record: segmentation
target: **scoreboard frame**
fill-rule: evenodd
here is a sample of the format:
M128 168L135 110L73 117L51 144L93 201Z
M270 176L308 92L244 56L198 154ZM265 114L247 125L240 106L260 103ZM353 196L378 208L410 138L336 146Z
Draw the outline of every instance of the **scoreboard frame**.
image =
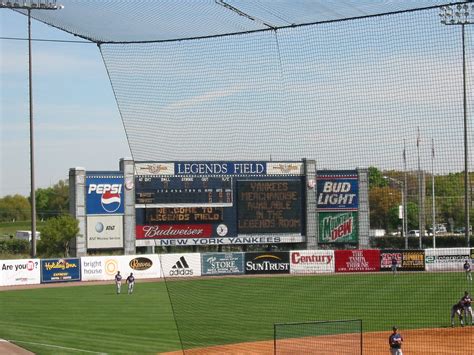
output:
M306 189L303 162L261 162L135 162L135 173L136 246L213 245L267 244L305 242L306 228L306 205ZM243 187L268 190L254 193L248 190L245 198L239 192ZM254 226L243 228L239 224L244 220Z

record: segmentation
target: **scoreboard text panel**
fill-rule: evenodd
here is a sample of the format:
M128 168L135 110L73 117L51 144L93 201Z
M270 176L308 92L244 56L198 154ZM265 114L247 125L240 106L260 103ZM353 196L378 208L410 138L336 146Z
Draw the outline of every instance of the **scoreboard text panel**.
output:
M301 181L279 180L261 180L257 181L238 181L237 186L238 198L237 202L238 208L238 234L265 233L301 233L302 229L301 217L302 215L302 187Z

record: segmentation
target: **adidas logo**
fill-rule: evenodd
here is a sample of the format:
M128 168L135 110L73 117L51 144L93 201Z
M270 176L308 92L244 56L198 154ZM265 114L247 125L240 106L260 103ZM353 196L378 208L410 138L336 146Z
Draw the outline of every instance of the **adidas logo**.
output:
M181 256L177 262L172 267L169 273L170 276L189 276L193 275L193 270L189 268L189 266L184 256Z

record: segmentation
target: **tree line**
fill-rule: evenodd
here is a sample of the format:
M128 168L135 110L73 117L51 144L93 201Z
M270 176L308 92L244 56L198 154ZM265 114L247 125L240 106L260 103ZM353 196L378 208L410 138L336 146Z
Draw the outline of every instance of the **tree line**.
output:
M37 217L42 220L45 220L49 218L63 215L69 213L69 188L67 180L61 180L52 187L37 189L35 193ZM31 198L17 194L15 195L8 195L0 199L0 222L26 221L31 219Z
M375 167L369 167L369 193L370 225L371 229L384 229L388 231L396 231L401 229L402 222L399 218L399 207L402 203L402 185L394 182L399 181L404 183L405 176L404 172L392 170L383 172ZM449 232L453 232L458 228L464 226L465 213L464 208L464 172L443 175L434 175L435 224L444 224ZM419 222L420 195L419 190L418 171L407 172L407 222L408 230L415 229L420 229ZM432 207L432 180L433 176L425 173L425 201L424 205L425 229L429 230L432 225L433 218ZM470 207L470 220L474 220L474 209ZM472 184L469 185L471 199L470 203L472 207ZM469 174L469 181L473 180L473 175Z
M399 208L402 198L402 188L393 181L404 181L404 172L393 170L382 171L375 167L369 167L369 190L370 224L371 229L384 229L388 231L396 231L402 226L399 217ZM435 216L436 222L446 224L449 231L454 231L458 227L464 226L464 187L463 172L435 176ZM36 189L36 207L38 219L44 220L66 214L69 210L69 188L67 180L61 180L52 187ZM31 209L30 198L19 195L0 197L0 222L25 221L31 219ZM419 190L418 175L416 171L407 173L407 217L408 229L419 229ZM425 174L425 212L426 230L432 225L432 175ZM474 217L474 208L470 208L470 215L471 222ZM471 190L471 200L473 195Z

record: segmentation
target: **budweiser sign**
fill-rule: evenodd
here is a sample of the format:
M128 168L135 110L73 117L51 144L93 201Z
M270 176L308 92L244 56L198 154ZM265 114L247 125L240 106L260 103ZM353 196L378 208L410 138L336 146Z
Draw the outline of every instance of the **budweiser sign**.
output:
M136 225L136 239L163 239L186 238L207 238L212 236L212 225L208 224L172 224L162 225Z

